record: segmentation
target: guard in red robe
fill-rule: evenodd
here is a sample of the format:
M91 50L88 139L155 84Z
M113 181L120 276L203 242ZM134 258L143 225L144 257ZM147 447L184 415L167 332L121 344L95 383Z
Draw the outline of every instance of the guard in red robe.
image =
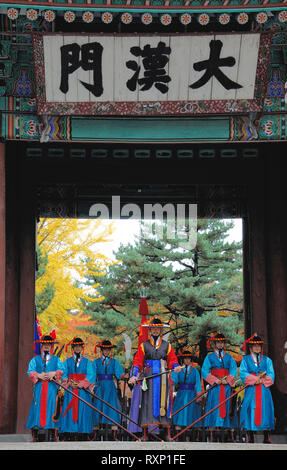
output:
M140 410L137 421L144 430L144 437L146 440L146 429L162 430L163 437L168 439L169 429L171 423L172 401L172 392L170 374L166 371L180 371L181 367L178 364L178 360L173 348L169 342L163 339L163 329L170 326L162 323L159 318L152 318L148 323L141 326L149 328L149 339L140 344L134 358L129 384L136 384L138 379L142 377L141 386ZM131 409L131 417L136 419L135 412L136 410Z

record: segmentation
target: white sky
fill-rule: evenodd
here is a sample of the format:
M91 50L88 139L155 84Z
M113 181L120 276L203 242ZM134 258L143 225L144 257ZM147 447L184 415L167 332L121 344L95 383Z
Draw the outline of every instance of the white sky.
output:
M132 243L135 235L139 233L139 222L136 220L121 220L117 219L112 221L116 229L111 237L111 241L97 244L98 251L113 259L113 251L117 251L121 243L125 244ZM234 228L230 232L230 237L229 241L236 241L238 242L242 240L242 219L231 219L234 223Z

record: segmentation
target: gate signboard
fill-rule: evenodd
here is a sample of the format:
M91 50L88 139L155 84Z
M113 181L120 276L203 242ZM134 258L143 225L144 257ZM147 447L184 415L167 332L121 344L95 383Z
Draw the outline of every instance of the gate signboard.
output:
M101 115L137 115L148 114L157 115L202 114L224 114L261 111L265 92L271 37L269 33L240 33L234 34L138 35L107 35L35 34L33 39L35 67L37 79L37 101L39 114Z

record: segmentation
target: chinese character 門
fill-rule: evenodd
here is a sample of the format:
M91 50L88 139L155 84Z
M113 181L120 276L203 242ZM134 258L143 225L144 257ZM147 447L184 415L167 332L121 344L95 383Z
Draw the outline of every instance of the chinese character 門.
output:
M103 46L96 42L92 42L80 46L76 43L65 45L60 48L61 52L61 78L60 89L63 93L67 93L69 89L69 75L76 71L79 67L86 71L93 71L93 83L91 84L81 81L80 81L84 87L97 97L101 96L103 92L102 73L102 58Z

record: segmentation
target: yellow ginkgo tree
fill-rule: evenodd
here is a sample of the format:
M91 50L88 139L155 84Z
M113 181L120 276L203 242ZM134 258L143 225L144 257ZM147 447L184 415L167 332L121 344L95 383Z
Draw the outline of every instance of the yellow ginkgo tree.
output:
M55 329L59 342L65 343L69 340L70 332L69 325L74 319L75 311L81 314L82 304L81 299L96 302L104 300L97 290L101 277L105 276L107 268L114 262L99 251L99 244L109 241L114 229L113 224L99 219L52 219L44 218L39 220L37 227L37 240L38 270L36 274L36 310L41 329L43 334ZM81 281L87 278L91 273L96 281L87 288Z

